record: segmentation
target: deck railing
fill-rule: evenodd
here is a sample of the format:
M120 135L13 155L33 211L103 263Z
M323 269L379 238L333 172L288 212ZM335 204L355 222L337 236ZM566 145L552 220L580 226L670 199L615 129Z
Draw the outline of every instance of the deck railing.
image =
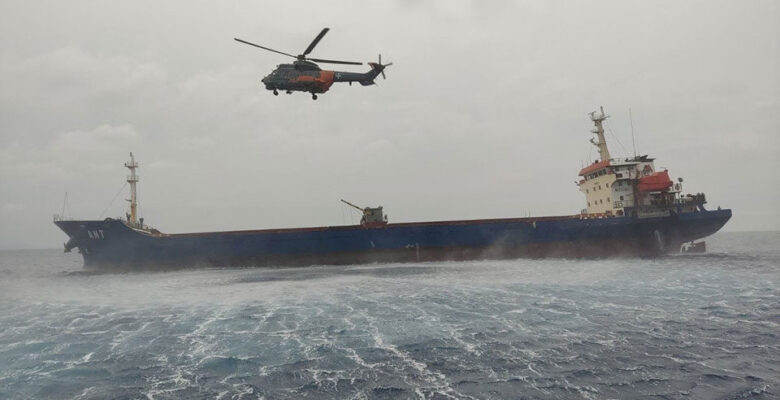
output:
M59 214L53 214L53 220L54 222L61 221L65 221L73 219Z

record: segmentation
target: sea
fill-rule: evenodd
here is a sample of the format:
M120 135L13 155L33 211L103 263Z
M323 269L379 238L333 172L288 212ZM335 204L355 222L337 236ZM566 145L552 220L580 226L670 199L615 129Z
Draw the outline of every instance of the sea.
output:
M100 273L83 269L80 255L59 250L0 251L0 399L608 399L780 399L780 232L725 232L707 238L707 254L681 254L652 259L543 259L277 268L204 269L163 272Z

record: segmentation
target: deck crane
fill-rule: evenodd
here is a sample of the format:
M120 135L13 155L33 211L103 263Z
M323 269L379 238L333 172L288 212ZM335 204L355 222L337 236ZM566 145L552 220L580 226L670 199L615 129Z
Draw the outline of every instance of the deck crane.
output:
M362 213L360 224L365 226L369 226L386 225L388 222L388 217L383 214L383 206L374 207L376 208L368 207L362 208L341 198L341 203L342 202L354 208Z

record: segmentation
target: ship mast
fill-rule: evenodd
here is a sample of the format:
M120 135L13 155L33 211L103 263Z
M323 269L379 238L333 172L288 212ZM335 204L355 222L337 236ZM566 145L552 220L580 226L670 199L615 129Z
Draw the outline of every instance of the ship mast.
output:
M123 164L130 170L130 174L127 178L127 181L130 185L130 199L126 200L130 202L130 213L128 217L128 223L133 226L137 225L137 197L136 184L139 180L139 178L136 174L136 170L138 166L137 162L135 162L133 153L131 151L130 156L130 161Z
M591 143L598 147L599 151L600 161L607 161L611 159L610 155L605 138L602 122L606 119L610 117L604 113L603 107L600 107L600 114L597 115L595 110L589 114L591 118L594 123L595 127L591 132L597 135L598 139L598 143L594 142L591 138Z

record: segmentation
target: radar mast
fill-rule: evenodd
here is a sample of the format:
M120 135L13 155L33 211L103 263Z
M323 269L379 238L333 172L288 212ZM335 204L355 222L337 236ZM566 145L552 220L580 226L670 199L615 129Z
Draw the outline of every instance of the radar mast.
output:
M610 117L604 113L603 107L600 107L600 115L595 111L589 114L591 118L594 123L595 127L591 132L597 135L598 141L596 144L591 138L591 143L598 147L599 151L600 161L607 161L611 159L610 155L605 138L602 122L606 119Z

